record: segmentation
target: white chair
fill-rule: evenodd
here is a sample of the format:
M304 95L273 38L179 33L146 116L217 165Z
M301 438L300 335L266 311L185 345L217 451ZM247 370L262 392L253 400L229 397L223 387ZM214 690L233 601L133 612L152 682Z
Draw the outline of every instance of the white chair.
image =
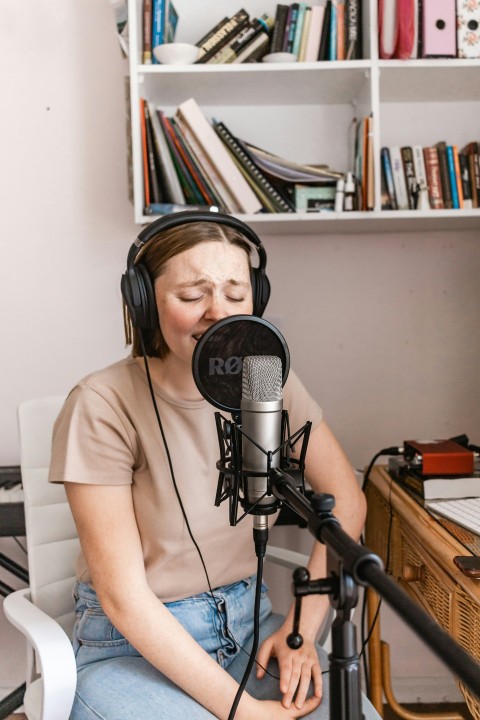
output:
M23 487L30 587L13 593L5 598L3 606L6 617L27 637L27 685L24 701L25 712L29 720L67 720L72 706L76 684L76 668L70 638L74 620L74 607L72 593L74 582L74 563L79 550L79 542L63 486L51 484L47 482L53 424L65 399L61 396L28 401L20 405L18 411L20 442L20 461Z
M74 622L74 603L72 595L75 560L79 550L79 542L63 485L47 483L53 423L64 401L64 397L47 397L22 403L18 410L21 456L20 460L23 486L30 587L11 594L4 599L4 612L9 621L23 633L27 640L27 670L24 709L28 720L68 720L74 698L76 683L76 667L70 637ZM288 568L306 565L306 555L270 546L266 556L274 562Z

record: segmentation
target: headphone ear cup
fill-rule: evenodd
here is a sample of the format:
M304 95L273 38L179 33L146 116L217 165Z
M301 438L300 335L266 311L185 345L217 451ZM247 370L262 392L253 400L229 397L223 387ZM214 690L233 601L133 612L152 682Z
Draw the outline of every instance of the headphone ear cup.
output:
M121 282L121 292L128 309L133 327L142 330L148 330L155 329L159 323L154 291L150 277L146 269L143 264L139 263L138 265L130 267L122 277Z
M258 268L253 268L251 274L252 295L253 303L253 315L260 317L263 315L270 296L270 283L264 271Z

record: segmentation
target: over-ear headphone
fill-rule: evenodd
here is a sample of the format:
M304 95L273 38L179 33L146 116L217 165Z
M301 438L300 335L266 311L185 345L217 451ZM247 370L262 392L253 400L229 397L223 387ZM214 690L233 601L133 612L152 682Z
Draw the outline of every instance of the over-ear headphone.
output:
M253 315L261 317L266 307L270 294L270 283L265 271L267 258L265 249L255 232L246 224L235 217L221 213L205 211L188 211L188 210L163 216L143 229L129 250L127 261L127 268L121 279L121 292L130 315L132 326L142 330L151 330L157 328L159 322L153 285L152 281L146 268L142 262L135 263L135 259L143 247L160 232L190 223L199 222L213 222L233 228L242 234L256 249L259 263L258 267L252 267L251 278L253 305Z

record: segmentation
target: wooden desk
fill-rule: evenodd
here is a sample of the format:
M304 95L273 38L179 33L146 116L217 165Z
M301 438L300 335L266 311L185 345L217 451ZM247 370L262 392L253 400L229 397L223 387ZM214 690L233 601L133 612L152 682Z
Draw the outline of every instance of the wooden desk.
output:
M453 563L453 556L474 554L467 548L478 547L479 537L456 526L454 535L428 512L407 492L391 479L385 467L375 466L365 489L368 505L366 536L366 545L382 558L386 569L408 594L433 616L454 639L475 657L480 659L480 580L467 577ZM379 688L385 689L389 682L385 655L389 648L383 648L383 662L379 633L372 638L369 651L371 686L377 688L371 700L380 713L383 702ZM469 709L475 720L480 720L480 700L459 683ZM369 589L369 628L374 617L377 604L374 593ZM447 717L439 713L423 717ZM400 717L414 717L407 713Z

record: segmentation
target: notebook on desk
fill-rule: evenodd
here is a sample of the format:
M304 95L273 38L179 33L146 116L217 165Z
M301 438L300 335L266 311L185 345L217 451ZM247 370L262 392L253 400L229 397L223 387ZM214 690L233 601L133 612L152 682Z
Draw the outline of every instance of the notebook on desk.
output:
M448 500L437 500L425 502L425 507L430 511L438 514L450 520L464 528L480 536L480 498L477 497L473 498L468 498Z

